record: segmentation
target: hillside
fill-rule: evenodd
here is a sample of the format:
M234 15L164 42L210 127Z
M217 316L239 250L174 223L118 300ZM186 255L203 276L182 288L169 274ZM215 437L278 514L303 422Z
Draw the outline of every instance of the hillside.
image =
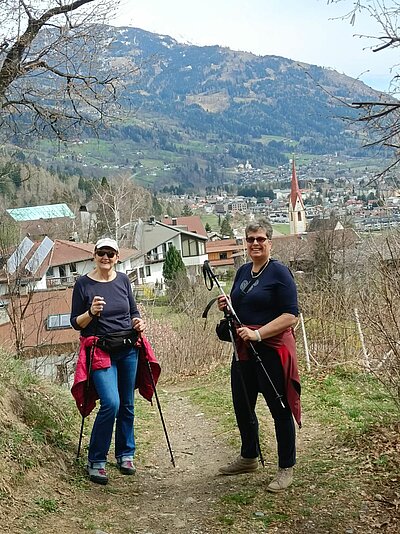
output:
M202 47L179 43L172 38L133 28L108 27L109 45L101 59L103 69L108 71L124 63L135 65L137 73L126 80L118 120L114 120L94 138L88 131L72 144L63 145L32 141L30 157L61 172L76 172L98 176L124 170L132 174L142 183L160 189L165 185L180 184L189 189L199 185L216 185L226 178L237 164L251 161L253 167L275 166L286 163L290 154L322 154L338 152L343 155L363 157L367 153L361 149L360 135L352 122L342 119L355 116L355 111L345 106L353 101L379 98L379 94L361 82L328 69L276 56L259 56L216 46Z

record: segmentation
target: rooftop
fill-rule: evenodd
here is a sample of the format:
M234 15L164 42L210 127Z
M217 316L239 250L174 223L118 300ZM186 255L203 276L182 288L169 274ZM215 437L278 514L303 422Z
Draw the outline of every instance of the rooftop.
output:
M7 213L16 221L30 221L42 219L63 218L61 217L75 218L74 214L65 203L63 204L58 204L35 206L20 208L6 209Z

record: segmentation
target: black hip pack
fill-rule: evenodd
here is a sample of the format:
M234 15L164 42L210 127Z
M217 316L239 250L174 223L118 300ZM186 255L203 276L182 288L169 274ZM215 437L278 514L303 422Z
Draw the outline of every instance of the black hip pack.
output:
M138 338L138 334L134 329L110 333L103 336L99 337L95 345L102 350L112 355L119 352L121 350L132 348L135 344Z

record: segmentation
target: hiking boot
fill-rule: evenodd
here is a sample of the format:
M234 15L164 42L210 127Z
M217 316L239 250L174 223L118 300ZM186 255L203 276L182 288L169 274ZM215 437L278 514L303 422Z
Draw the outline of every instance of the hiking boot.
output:
M274 479L270 483L267 487L267 490L271 492L280 492L286 489L292 484L293 480L293 466L288 468L278 468L278 471Z
M92 462L89 462L86 469L89 476L90 481L98 484L105 485L108 483L108 477L105 468L105 464L100 462L96 463Z
M136 471L136 469L131 458L127 458L129 459L118 459L117 461L118 467L121 473L125 475L134 475Z
M233 462L223 467L219 468L219 473L225 475L233 475L256 471L258 467L258 458L243 458L240 454Z

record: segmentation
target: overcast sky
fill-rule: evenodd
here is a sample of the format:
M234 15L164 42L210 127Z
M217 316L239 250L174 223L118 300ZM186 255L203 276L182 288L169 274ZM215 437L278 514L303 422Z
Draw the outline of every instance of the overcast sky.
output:
M369 48L375 41L365 38L355 37L354 34L379 35L381 30L371 18L359 16L354 27L347 21L336 19L348 11L354 1L350 0L327 6L327 0L181 0L123 0L120 14L113 24L137 27L152 32L171 36L178 41L199 45L211 45L216 44L261 55L276 55L312 64L333 68L339 72L360 79L372 87L385 91L389 89L389 82L393 75L389 70L399 62L400 53L394 49L373 53Z

